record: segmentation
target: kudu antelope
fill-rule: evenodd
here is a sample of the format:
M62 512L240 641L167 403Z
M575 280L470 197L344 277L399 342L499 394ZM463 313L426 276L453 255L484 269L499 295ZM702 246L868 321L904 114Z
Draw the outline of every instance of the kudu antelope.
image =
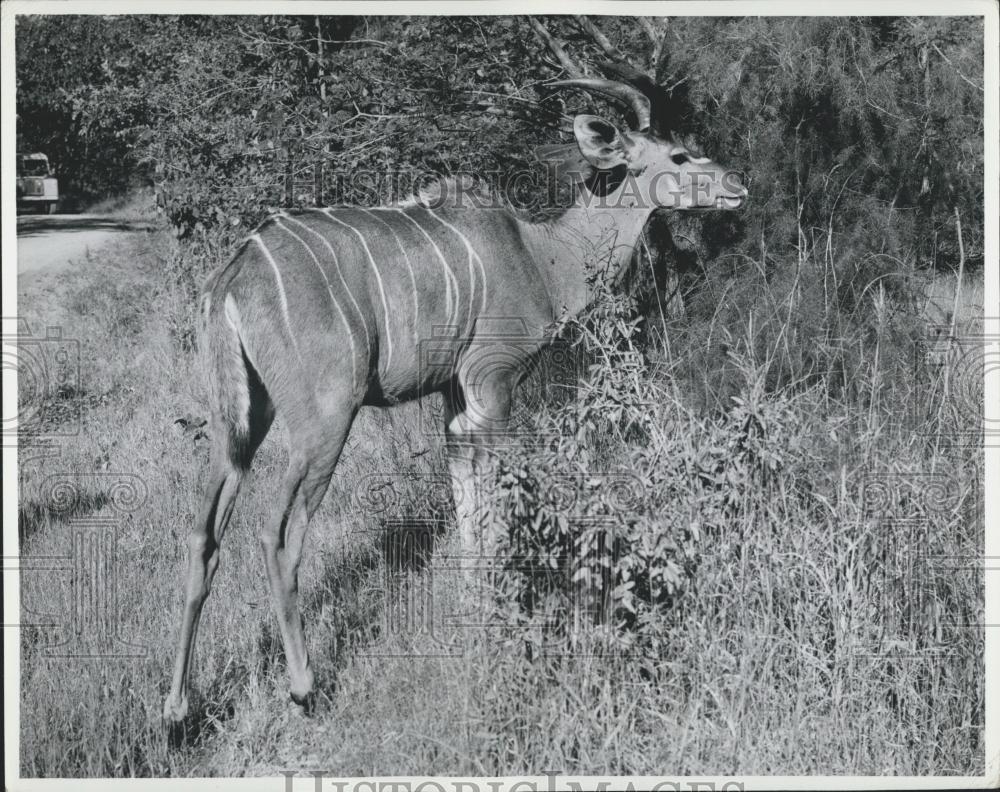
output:
M383 406L438 391L445 395L445 427L461 542L466 550L476 544L475 482L491 438L509 415L513 391L528 365L496 373L484 382L470 383L477 332L493 317L516 317L538 342L535 350L521 341L511 353L528 364L561 314L582 312L588 300L586 261L607 261L609 271L620 271L628 264L647 218L655 208L739 208L747 193L738 178L706 158L696 157L671 137L650 132L650 98L629 84L606 80L577 78L556 84L599 93L629 109L636 117L635 129L625 132L594 115L577 115L573 123L577 156L596 172L615 170L628 176L598 202L586 187L579 187L575 202L555 219L532 223L505 209L433 208L419 203L375 208L342 207L278 213L265 221L246 239L230 261L207 280L201 302L201 333L212 400L211 463L200 513L190 537L185 603L170 691L164 704L164 718L177 722L188 710L188 680L199 617L219 563L220 547L240 484L276 413L281 414L288 431L289 460L276 509L261 538L272 599L284 647L293 701L306 703L314 685L297 602L297 577L307 524L324 496L356 413L362 405ZM431 336L454 342L450 365L421 368L417 345Z

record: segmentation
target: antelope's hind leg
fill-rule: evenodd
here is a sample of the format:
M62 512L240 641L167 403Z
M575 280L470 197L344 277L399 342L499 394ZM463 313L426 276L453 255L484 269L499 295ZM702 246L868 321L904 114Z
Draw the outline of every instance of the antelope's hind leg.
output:
M261 537L261 541L274 609L283 643L290 682L290 693L293 701L308 711L313 704L314 676L307 651L302 619L298 606L298 574L306 530L327 489L352 423L356 408L349 408L335 416L308 422L300 429L289 429L289 460L276 513Z
M199 623L203 606L210 592L212 582L219 565L219 552L241 482L257 449L267 433L274 415L270 400L252 370L248 368L249 394L248 424L245 432L235 431L218 410L214 411L211 428L210 470L198 517L187 539L188 553L185 601L170 689L164 703L163 716L166 721L176 723L183 721L189 709L189 684Z

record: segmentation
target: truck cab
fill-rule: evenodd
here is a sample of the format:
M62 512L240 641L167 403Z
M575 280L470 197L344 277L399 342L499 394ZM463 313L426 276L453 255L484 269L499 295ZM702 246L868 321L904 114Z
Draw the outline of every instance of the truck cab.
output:
M53 175L47 155L40 153L18 154L16 156L17 206L19 210L34 207L37 212L53 213L59 199L58 181Z

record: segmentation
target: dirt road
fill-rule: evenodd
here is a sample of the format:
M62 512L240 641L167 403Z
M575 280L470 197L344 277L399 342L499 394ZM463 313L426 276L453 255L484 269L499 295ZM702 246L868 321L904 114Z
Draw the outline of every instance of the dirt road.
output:
M146 230L147 226L106 216L82 215L62 215L19 217L17 224L17 270L19 275L54 269L84 260L88 251L95 251L109 243L118 234Z

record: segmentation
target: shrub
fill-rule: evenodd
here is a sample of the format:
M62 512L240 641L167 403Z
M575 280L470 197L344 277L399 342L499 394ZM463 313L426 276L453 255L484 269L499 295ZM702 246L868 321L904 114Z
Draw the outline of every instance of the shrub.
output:
M742 379L730 409L711 420L698 417L673 396L671 379L649 375L644 353L636 345L641 320L635 316L635 301L599 286L597 300L585 317L566 323L591 363L573 401L544 410L537 418L537 441L525 442L500 461L492 494L493 527L503 570L500 581L505 616L524 626L542 627L536 634L549 641L556 635L574 642L585 623L604 620L615 626L614 644L658 646L657 634L698 573L704 542L716 539L749 513L767 509L774 492L795 489L790 480L804 451L802 439L806 426L789 393L766 391L766 369L731 350L728 357Z

